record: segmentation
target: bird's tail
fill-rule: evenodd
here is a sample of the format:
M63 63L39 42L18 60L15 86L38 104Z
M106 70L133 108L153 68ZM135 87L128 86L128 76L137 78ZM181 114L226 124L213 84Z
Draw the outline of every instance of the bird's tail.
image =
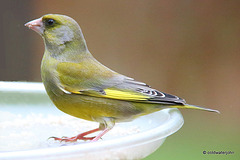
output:
M169 106L172 108L176 108L191 109L196 109L206 111L219 113L219 114L221 113L217 110L207 108L201 107L194 105L184 104L186 105L175 105L177 106L173 105L175 106Z

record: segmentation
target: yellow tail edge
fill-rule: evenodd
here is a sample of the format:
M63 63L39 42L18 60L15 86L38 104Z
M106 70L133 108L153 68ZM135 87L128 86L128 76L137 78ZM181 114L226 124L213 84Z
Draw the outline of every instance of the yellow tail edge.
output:
M193 105L185 104L186 105L181 105L171 106L171 108L176 108L191 109L196 109L205 111L214 112L220 114L220 111L212 109L202 107Z

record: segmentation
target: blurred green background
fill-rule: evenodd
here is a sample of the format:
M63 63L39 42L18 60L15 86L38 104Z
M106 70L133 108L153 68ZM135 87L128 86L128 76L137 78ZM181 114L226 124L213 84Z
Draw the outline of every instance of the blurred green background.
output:
M227 1L221 0L195 0L191 1L185 0L150 0L121 1L105 0L101 1L95 0L20 0L0 0L0 81L40 81L40 64L44 49L43 41L40 36L24 27L24 23L48 13L56 13L65 14L75 19L81 26L91 53L102 63L116 71L144 82L159 90L177 95L184 98L188 103L220 110L222 114L217 114L192 110L181 110L185 120L184 126L176 133L168 138L161 148L144 160L172 159L239 159L240 155L240 97L240 0L234 0ZM202 151L233 151L234 155L204 155Z

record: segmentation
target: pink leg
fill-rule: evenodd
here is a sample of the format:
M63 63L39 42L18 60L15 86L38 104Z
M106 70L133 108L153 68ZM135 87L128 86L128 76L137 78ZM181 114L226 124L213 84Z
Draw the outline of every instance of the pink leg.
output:
M106 117L102 119L104 120L101 124L100 122L99 128L88 131L80 134L76 136L70 138L66 137L61 138L53 137L49 137L52 138L55 140L67 142L76 142L78 140L92 140L90 141L94 142L98 140L105 134L114 127L115 123L115 119L114 118ZM100 134L95 137L85 137L86 135L97 132L98 131L103 131Z
M101 131L100 130L99 128L95 129L79 134L76 136L68 138L68 137L59 138L57 137L49 137L52 138L55 140L67 142L76 142L78 140L92 140L96 138L94 137L85 137L86 135L97 132L97 131ZM99 136L98 140L100 138Z
M105 134L111 129L109 128L105 128L102 132L91 140L91 142L93 142L97 141Z

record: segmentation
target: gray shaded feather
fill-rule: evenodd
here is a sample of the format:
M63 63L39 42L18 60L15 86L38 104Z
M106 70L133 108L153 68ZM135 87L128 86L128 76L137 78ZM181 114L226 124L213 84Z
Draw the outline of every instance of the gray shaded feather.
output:
M144 95L149 96L149 98L147 102L151 103L168 104L178 104L183 105L186 103L185 100L174 95L173 95L158 91L158 90L152 88L148 85L142 82L136 81L132 78L126 77L122 80L122 82L114 86L115 87L120 90L125 90L125 89L129 90L133 90L133 91L141 93Z

